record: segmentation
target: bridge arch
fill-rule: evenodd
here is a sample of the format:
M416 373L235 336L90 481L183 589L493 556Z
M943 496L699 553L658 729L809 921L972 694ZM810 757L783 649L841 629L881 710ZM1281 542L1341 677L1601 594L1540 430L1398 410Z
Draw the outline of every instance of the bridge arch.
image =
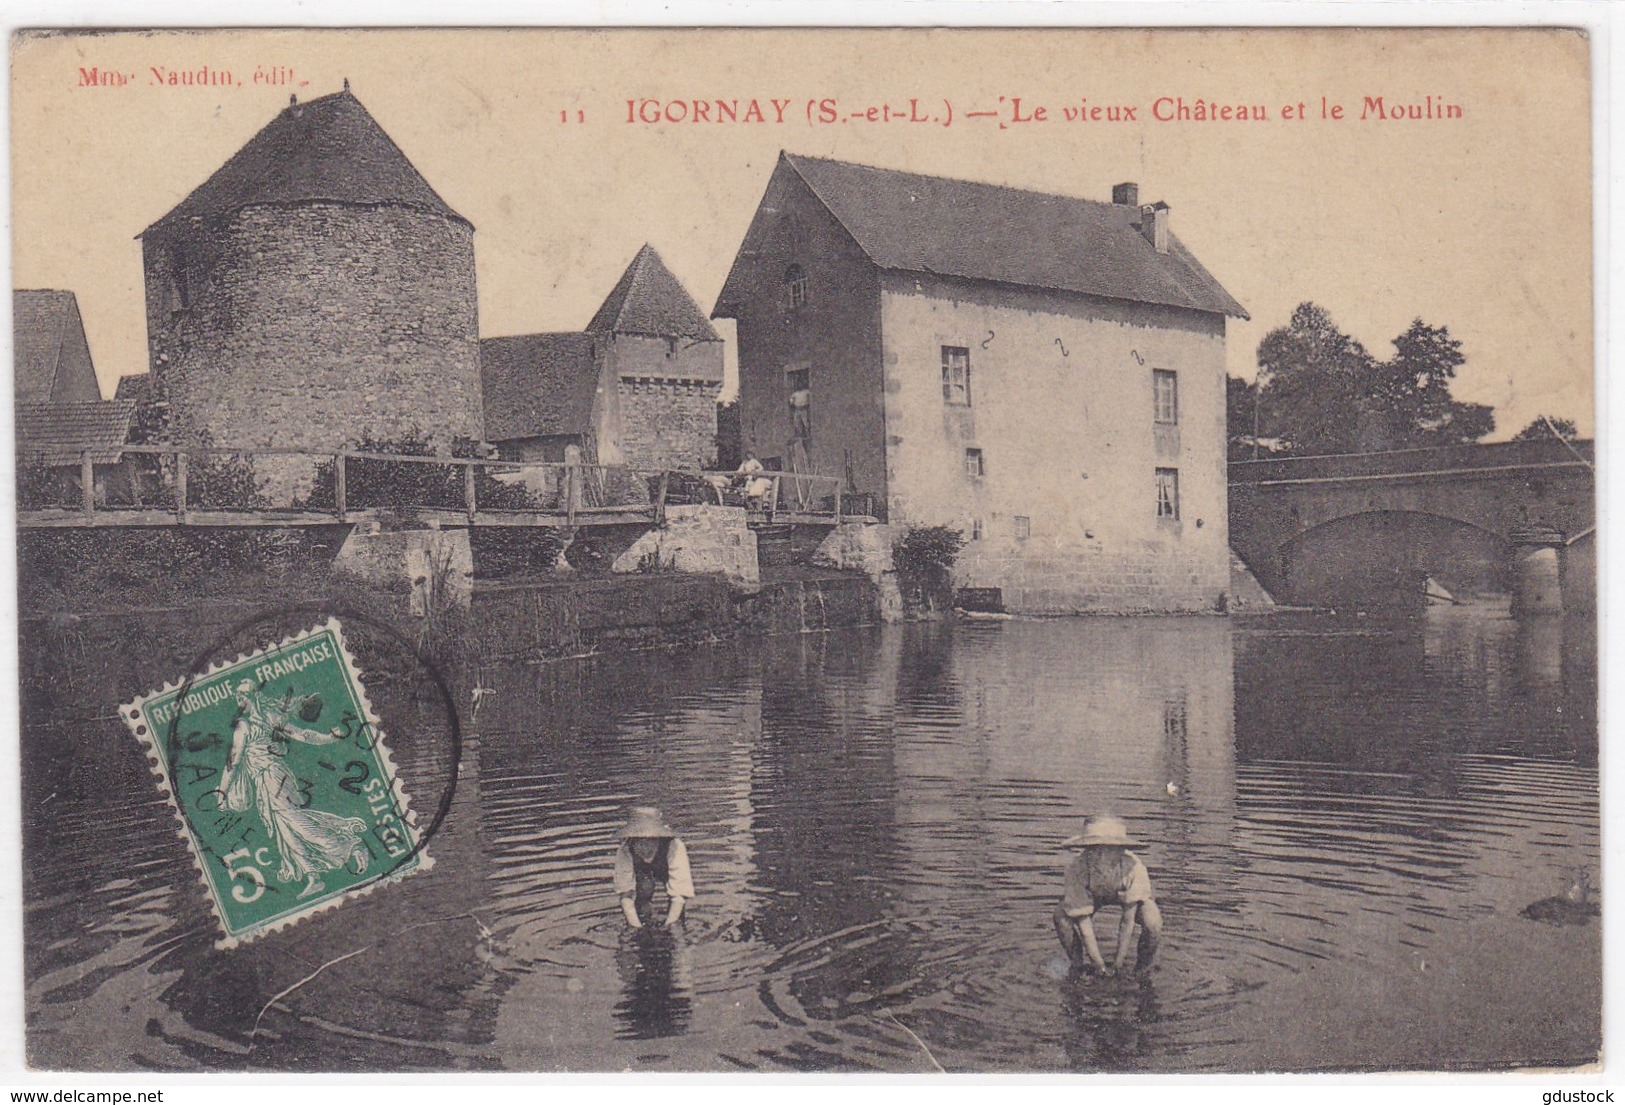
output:
M1366 608L1421 605L1424 581L1431 578L1458 597L1510 589L1513 547L1506 536L1452 516L1423 511L1399 510L1367 510L1340 516L1299 531L1276 548L1275 562L1265 574L1276 584L1271 590L1277 600L1297 605Z

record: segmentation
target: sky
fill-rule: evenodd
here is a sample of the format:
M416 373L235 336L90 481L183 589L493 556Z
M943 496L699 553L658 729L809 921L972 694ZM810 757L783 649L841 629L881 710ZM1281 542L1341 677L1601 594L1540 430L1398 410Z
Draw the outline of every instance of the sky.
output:
M13 286L75 291L104 393L147 366L139 233L200 184L288 103L350 87L441 196L475 226L481 336L582 328L641 245L648 241L709 313L780 150L1104 200L1118 181L1138 181L1142 200L1169 203L1173 230L1252 316L1228 325L1230 373L1251 378L1260 339L1313 299L1380 358L1414 318L1448 327L1467 355L1454 395L1496 407L1499 440L1544 412L1593 431L1592 250L1589 47L1584 35L1568 30L1150 30L440 31L217 31L26 36L12 40ZM1196 103L1264 108L1264 120L1197 120ZM717 122L716 100L760 105L764 121ZM1421 105L1423 119L1379 118L1370 101ZM169 83L169 74L204 70L231 83ZM87 84L88 69L127 75L125 84ZM1102 108L1101 118L1067 118L1077 107Z

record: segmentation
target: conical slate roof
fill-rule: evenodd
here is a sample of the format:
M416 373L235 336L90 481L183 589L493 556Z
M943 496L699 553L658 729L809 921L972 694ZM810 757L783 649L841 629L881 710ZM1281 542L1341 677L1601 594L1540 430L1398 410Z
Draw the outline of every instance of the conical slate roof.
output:
M218 216L252 205L285 205L315 202L401 206L418 209L466 222L442 200L360 102L347 90L303 103L290 104L190 195L142 235L187 218Z
M656 251L645 243L586 328L591 333L623 333L702 340L722 340L693 299L666 267Z

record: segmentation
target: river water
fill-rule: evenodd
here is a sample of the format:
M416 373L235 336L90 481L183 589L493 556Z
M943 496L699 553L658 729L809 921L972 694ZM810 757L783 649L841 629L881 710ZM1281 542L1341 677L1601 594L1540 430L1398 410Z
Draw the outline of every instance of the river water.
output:
M1497 608L1455 608L1400 626L1318 617L962 621L769 638L674 655L640 654L464 673L489 691L463 730L461 775L431 851L434 869L245 947L218 952L196 874L128 739L104 719L24 730L58 750L48 770L25 756L27 1005L32 1062L67 1068L1168 1071L1445 1068L1589 1062L1600 1048L1600 924L1545 926L1518 912L1600 866L1595 644L1586 625L1514 622ZM1097 809L1130 821L1166 920L1164 953L1150 982L1068 979L1048 919L1068 857L1059 844ZM632 804L658 804L687 840L699 894L677 933L627 934L608 883L616 832ZM429 803L447 759L405 733L435 728L429 704L387 687L374 692L416 801ZM1111 909L1100 929L1109 956L1116 926Z

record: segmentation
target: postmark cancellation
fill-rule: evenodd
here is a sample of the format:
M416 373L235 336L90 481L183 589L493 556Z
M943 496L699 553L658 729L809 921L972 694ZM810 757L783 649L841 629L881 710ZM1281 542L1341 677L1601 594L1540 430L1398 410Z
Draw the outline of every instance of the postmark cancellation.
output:
M405 791L337 619L140 696L120 709L121 716L147 752L151 769L170 802L224 936L216 946L233 947L431 866Z

